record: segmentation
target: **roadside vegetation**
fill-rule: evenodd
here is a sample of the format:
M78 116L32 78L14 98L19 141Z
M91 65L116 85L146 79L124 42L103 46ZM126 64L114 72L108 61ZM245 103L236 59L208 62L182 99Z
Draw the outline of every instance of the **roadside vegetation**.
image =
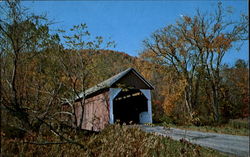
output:
M156 125L160 125L166 127L170 127L182 129L197 131L208 132L217 133L234 135L245 136L249 136L249 126L248 119L234 119L236 120L231 120L227 123L225 124L216 125L212 126L213 125L208 126L204 126L186 125L176 125L167 123L155 124Z
M113 125L108 127L99 133L91 133L83 132L76 134L72 129L71 138L80 143L84 148L77 145L66 143L60 143L60 138L56 136L51 136L41 135L37 136L36 134L27 135L25 138L21 139L16 138L12 139L2 134L2 141L5 145L2 145L2 156L44 156L46 153L46 156L81 156L85 157L92 156L115 156L113 157L122 156L128 156L145 157L149 156L168 157L180 156L209 157L222 157L226 155L210 149L200 147L200 146L192 144L184 140L176 141L169 138L143 132L139 128L135 127L130 127L118 125ZM44 143L44 140L52 142ZM54 143L59 140L58 144Z

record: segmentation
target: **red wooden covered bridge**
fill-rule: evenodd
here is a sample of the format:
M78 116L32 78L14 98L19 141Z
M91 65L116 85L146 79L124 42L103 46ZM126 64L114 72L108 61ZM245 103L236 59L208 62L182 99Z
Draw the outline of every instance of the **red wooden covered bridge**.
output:
M152 123L152 114L151 95L151 91L153 87L146 79L133 68L130 68L108 79L78 95L79 96L75 99L76 111L76 120L79 127L82 115L82 123L81 128L83 129L97 131L101 130L108 124L112 124L119 120L122 123L131 123L131 122L140 124L147 123ZM84 111L81 105L81 101L84 101Z

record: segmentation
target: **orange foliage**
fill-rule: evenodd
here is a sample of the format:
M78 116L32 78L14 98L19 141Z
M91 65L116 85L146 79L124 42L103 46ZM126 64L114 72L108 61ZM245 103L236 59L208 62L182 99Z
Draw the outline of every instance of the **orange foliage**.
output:
M183 104L183 97L184 89L186 85L186 84L185 80L177 80L171 77L171 76L169 77L165 77L167 78L163 81L169 82L168 83L167 89L165 89L162 91L165 98L163 104L163 106L165 113L170 116L174 109L182 104Z
M214 49L216 49L219 54L221 51L224 51L230 48L231 46L232 40L224 36L226 35L223 34L219 36L218 36L212 41L213 45L212 45Z

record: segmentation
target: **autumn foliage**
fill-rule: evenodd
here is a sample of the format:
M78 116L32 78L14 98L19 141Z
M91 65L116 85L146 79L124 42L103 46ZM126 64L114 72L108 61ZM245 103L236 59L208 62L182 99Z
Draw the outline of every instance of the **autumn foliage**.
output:
M248 17L243 16L241 21L232 25L222 20L221 4L209 24L208 19L199 12L193 17L185 16L181 19L177 20L176 24L170 25L158 30L151 35L149 39L144 41L144 51L137 57L133 57L123 52L108 50L114 41L106 41L102 36L92 37L89 32L86 24L75 25L69 30L59 30L55 33L50 32L50 25L45 16L35 16L22 9L18 1L6 1L6 15L0 18L0 37L1 49L0 60L1 80L0 84L1 106L1 135L5 144L3 150L6 156L13 156L18 153L22 156L41 156L44 152L48 152L50 156L63 155L73 153L76 157L79 153L89 156L97 156L114 154L114 156L126 155L135 156L164 156L168 155L191 156L202 156L207 154L201 152L199 147L187 144L184 140L181 144L174 142L175 148L170 145L173 141L144 133L136 128L131 129L121 126L111 126L98 135L88 136L83 136L87 141L83 141L77 134L81 132L77 126L71 130L63 132L61 127L65 125L61 118L63 114L71 117L74 124L75 110L72 97L78 97L78 94L95 85L130 67L134 68L144 76L155 88L152 92L153 119L154 123L167 122L179 124L209 125L226 122L236 118L245 118L249 116L249 67L247 61L239 60L232 66L224 65L222 61L224 56L236 43L246 39L248 24ZM61 106L66 103L71 104L68 112L63 111ZM47 146L48 142L54 142L60 141L51 147ZM38 140L46 146L39 147ZM80 104L84 107L84 101ZM110 138L115 142L109 142ZM34 140L34 144L29 142Z

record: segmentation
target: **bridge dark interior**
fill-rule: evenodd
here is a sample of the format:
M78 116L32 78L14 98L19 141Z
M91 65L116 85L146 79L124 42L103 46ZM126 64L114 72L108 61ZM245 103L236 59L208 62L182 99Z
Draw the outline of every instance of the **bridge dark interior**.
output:
M147 98L139 91L141 90L129 90L125 91L122 91L117 95L113 101L113 107L114 121L117 122L124 123L128 124L133 123L139 124L140 122L139 116L141 112L147 112Z

